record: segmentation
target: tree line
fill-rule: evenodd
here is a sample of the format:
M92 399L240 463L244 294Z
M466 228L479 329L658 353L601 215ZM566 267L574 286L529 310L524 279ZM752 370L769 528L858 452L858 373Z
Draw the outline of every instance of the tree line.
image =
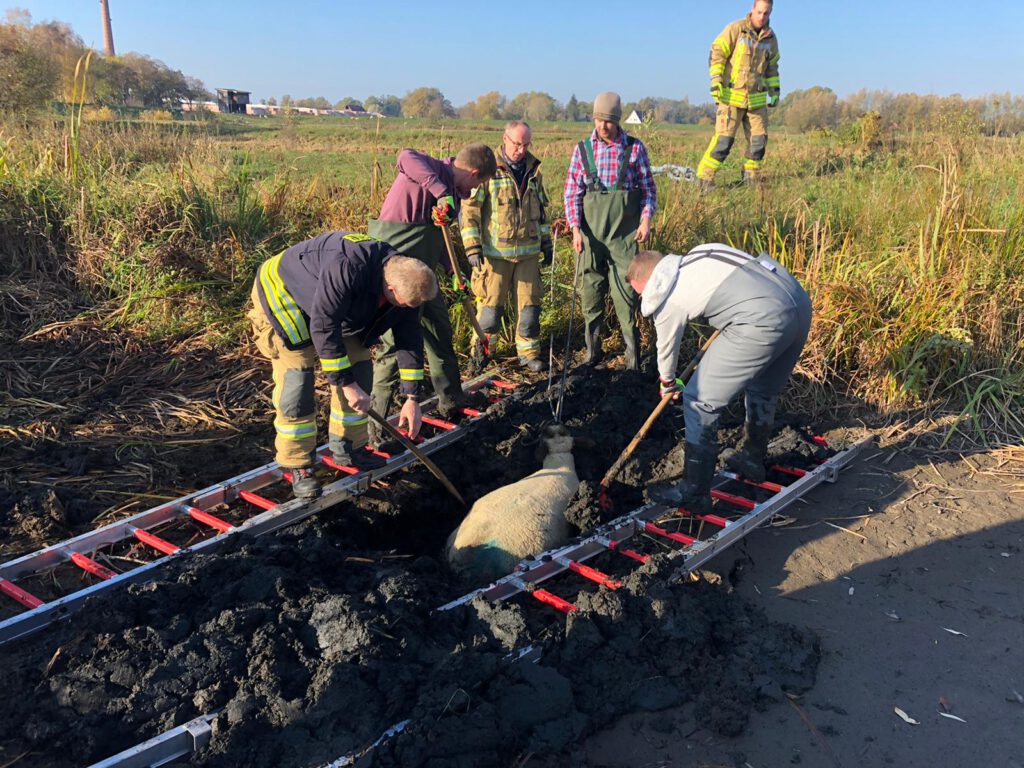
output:
M1008 93L972 98L901 93L864 89L842 98L825 86L787 92L772 116L772 122L795 132L833 131L870 116L881 129L955 130L962 133L982 132L994 135L1024 134L1024 97ZM55 21L33 24L28 11L10 10L0 28L0 112L19 112L43 108L54 101L71 102L75 97L75 72L79 61L89 49L67 24ZM589 121L592 104L573 95L564 104L545 91L526 91L511 98L492 90L456 108L437 87L418 87L400 97L396 95L372 95L364 99L348 97L332 102L322 96L294 99L289 94L266 102L286 106L344 109L353 105L389 117L492 120L522 119L536 122L560 120ZM85 97L94 105L117 107L175 108L183 101L207 100L212 96L202 82L143 54L131 53L116 57L92 56ZM714 121L714 103L692 103L686 98L647 97L623 105L625 115L636 109L647 120L662 123L709 125Z
M42 108L54 101L68 102L75 100L75 79L80 60L90 50L66 23L55 21L33 24L27 10L8 10L0 29L0 112L19 112ZM122 56L110 57L95 54L89 61L86 86L86 98L90 103L106 106L137 106L166 108L183 100L203 100L210 96L202 82L145 55L129 53Z

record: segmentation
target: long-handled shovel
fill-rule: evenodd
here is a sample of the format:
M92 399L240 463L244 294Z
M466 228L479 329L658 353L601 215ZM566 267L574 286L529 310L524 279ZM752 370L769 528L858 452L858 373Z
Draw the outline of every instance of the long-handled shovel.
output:
M664 396L624 450L602 479L600 484L599 505L607 512L612 510L612 504L607 494L609 487L625 463L632 455L639 444L645 437L655 422L670 402L676 397L677 393L670 392ZM721 330L715 330L683 371L679 377L682 381L687 382L713 341L719 336Z
M482 352L481 367L486 360L490 353L486 335L482 329L476 316L476 310L472 300L466 293L466 286L463 284L458 287L463 294L462 303L465 313L472 325L477 338L477 349ZM456 275L461 275L463 268L457 257L453 243L449 224L441 227L450 262Z
M398 430L372 408L367 411L369 417L379 424L389 435L397 440L417 458L445 487L465 508L465 500L440 468Z

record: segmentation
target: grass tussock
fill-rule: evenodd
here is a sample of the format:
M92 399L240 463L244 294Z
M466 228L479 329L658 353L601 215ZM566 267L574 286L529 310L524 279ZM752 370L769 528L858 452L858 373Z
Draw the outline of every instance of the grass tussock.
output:
M1016 182L1024 173L1024 143L1019 139L989 138L952 131L947 134L913 134L880 146L831 136L772 136L767 164L770 177L761 188L730 186L740 167L732 158L719 175L720 189L702 197L691 184L660 181L655 247L680 252L700 242L719 241L777 256L805 283L814 300L817 319L799 369L826 407L832 394L856 398L875 409L956 408L955 430L983 441L1019 442L1024 432L1024 213ZM3 338L20 338L57 319L18 309L30 305L25 286L59 285L69 299L48 304L67 314L85 313L114 328L153 339L202 334L209 344L232 344L245 334L242 311L257 264L290 244L328 229L360 229L377 210L392 177L394 156L404 145L447 156L469 140L500 141L498 123L358 122L280 117L267 120L228 118L187 123L152 114L139 121L96 119L80 108L63 121L10 122L0 127L0 276L18 302L5 306ZM587 126L561 123L535 126L534 142L557 217L568 157ZM696 166L708 138L707 129L647 125L640 129L655 162ZM554 276L554 301L545 298L544 328L561 333L567 328L574 266L567 238L561 240ZM466 348L471 330L456 311L456 327Z

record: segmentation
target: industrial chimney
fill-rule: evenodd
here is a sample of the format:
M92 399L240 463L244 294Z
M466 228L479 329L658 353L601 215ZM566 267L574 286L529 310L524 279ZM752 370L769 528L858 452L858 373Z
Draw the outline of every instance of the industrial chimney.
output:
M104 54L108 57L112 57L116 55L113 41L112 29L108 3L108 0L100 0L102 18L104 45Z

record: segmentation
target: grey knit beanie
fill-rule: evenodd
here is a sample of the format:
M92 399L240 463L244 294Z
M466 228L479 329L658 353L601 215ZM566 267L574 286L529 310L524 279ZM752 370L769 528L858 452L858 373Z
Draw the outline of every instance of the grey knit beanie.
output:
M614 122L616 124L620 123L622 113L621 100L619 94L612 92L603 92L595 98L593 106L593 118Z

